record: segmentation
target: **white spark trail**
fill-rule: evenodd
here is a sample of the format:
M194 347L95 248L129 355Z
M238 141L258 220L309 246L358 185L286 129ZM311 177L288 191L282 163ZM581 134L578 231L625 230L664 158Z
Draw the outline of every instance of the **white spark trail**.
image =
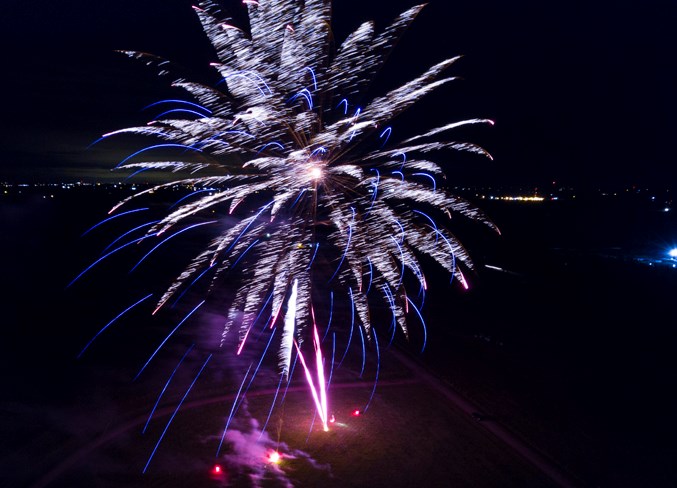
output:
M209 293L225 281L237 287L223 314L222 346L231 330L237 334L238 353L242 353L255 321L270 306L270 327L284 329L276 340L279 370L287 376L294 343L305 369L310 374L300 348L311 337L315 350L317 384L308 376L324 426L327 422L327 395L318 333L313 315L313 296L326 296L327 288L350 291L350 302L367 343L371 343L375 325L371 323L370 303L379 300L391 309L394 324L407 336L406 312L410 304L406 288L411 279L423 290L427 288L421 257L430 258L468 288L473 264L469 253L453 233L451 216L478 222L499 230L474 204L451 194L440 184L445 178L445 166L431 157L444 149L491 157L487 151L471 142L434 139L467 126L494 125L488 118L472 118L422 130L418 135L399 141L389 121L456 77L447 75L460 56L438 62L407 83L369 101L363 96L398 40L424 6L411 6L380 32L372 22L364 22L341 43L333 38L330 0L263 0L243 2L249 19L249 29L234 25L213 0L200 0L194 10L217 58L209 65L219 78L213 85L193 82L172 63L150 54L123 50L125 55L144 62L195 100L199 112L188 112L185 100L162 100L163 113L147 125L112 131L103 137L146 136L159 141L130 154L114 170L168 172L172 181L155 185L121 201L111 214L132 200L183 185L193 192L190 199L180 200L146 231L148 237L176 228L176 235L200 220L218 219L217 233L160 295L156 310L203 278ZM183 147L182 155L146 162L156 150L176 152ZM190 178L173 177L179 172L189 172ZM282 324L276 319L287 304Z

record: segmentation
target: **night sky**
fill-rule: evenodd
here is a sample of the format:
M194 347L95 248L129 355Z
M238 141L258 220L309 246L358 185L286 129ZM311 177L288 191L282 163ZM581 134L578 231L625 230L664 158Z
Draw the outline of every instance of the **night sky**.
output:
M537 185L552 184L597 186L610 184L674 186L677 174L673 160L677 90L677 10L674 2L651 0L644 2L565 2L476 0L455 2L432 0L407 32L374 85L374 95L415 77L431 64L456 54L465 56L450 72L464 79L444 87L393 122L395 135L467 117L488 117L497 121L494 128L478 127L463 133L464 139L481 144L495 156L494 162L476 157L448 161L450 180L479 185L502 183ZM141 108L172 93L149 68L113 52L117 49L141 50L160 55L184 65L200 79L211 73L207 65L214 58L188 0L89 2L35 0L31 2L6 1L1 15L3 120L0 180L14 182L51 181L108 178L123 179L109 170L130 152L130 147L110 141L86 150L101 134L148 120L150 115ZM334 5L334 33L339 41L362 22L373 18L379 28L415 2L400 0L388 2L341 0ZM244 10L231 1L241 22Z
M656 255L677 244L675 213L663 211L664 200L645 202L650 193L639 192L630 200L566 200L519 206L500 201L481 203L503 231L502 237L458 234L480 266L469 293L461 296L433 271L426 313L432 318L427 360L469 391L487 392L538 434L532 442L552 454L552 458L593 481L590 486L674 486L677 430L675 388L675 270L631 264L628 257L650 249ZM457 132L459 139L482 144L494 157L493 161L474 155L437 154L451 185L571 186L590 189L632 185L677 189L677 169L673 157L677 120L677 2L657 1L431 0L391 55L368 95L377 96L418 76L431 65L458 54L464 57L448 71L463 78L442 87L393 121L393 141L454 121L478 117L496 120L495 126L474 125ZM2 126L0 133L0 183L123 180L128 174L110 170L139 146L121 137L87 147L104 133L148 122L155 114L142 108L164 98L189 98L147 67L114 51L137 50L159 55L183 65L196 81L213 79L215 57L188 0L47 1L5 0L0 14ZM128 387L126 374L144 360L155 336L131 329L98 344L104 354L91 352L82 384L68 376L74 351L122 307L121 302L148 283L108 277L124 268L97 271L73 289L65 285L98 256L95 243L114 234L80 234L102 218L101 207L119 195L100 191L95 199L87 189L53 199L11 193L2 203L4 272L10 287L4 292L5 341L3 388L20 419L5 414L0 430L21 433L0 448L0 462L34 452L14 476L31 478L51 462L41 441L65 426L77 437L86 408L108 414L110 382ZM378 32L416 0L335 0L333 29L338 44L364 21L375 20ZM155 281L180 261L158 259L147 275ZM247 23L241 0L224 0L240 25ZM72 422L63 426L51 405L62 403ZM643 482L613 483L630 472ZM91 395L83 383L91 379L102 396ZM671 485L648 484L645 479L670 479ZM99 363L105 371L113 380L99 382Z

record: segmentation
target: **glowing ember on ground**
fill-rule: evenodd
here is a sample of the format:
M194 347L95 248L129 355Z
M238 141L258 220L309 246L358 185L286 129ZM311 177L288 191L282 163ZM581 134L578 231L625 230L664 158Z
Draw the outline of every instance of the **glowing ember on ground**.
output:
M267 459L269 463L275 464L279 464L280 463L282 458L281 454L277 451L271 451L269 454Z

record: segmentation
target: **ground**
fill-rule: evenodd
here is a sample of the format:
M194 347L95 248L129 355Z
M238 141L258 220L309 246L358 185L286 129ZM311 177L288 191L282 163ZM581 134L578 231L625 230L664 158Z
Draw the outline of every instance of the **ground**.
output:
M265 435L260 439L256 426L265 422L276 389L251 390L230 428L244 437L249 453L259 458L244 460L227 436L220 458L214 456L225 417L232 406L233 392L219 393L206 387L193 392L176 416L145 475L140 472L175 408L175 404L162 405L145 436L139 432L148 417L138 397L122 400L130 408L109 417L110 423L87 439L70 439L39 458L40 446L30 445L25 449L36 454L35 469L31 471L32 487L105 487L252 486L251 475L258 473L261 486L293 486L358 487L362 486L545 487L559 485L486 427L491 419L479 421L444 395L445 384L434 384L434 379L411 364L406 365L392 351L384 352L381 379L368 410L357 417L352 414L355 409L363 410L372 390L373 382L354 377L360 370L346 365L334 375L330 399L336 421L326 433L318 422L313 423L313 406L303 381L292 383L283 406L273 413ZM277 447L283 456L278 467L267 463L263 454L268 448ZM223 467L225 475L215 476L210 471L217 462Z

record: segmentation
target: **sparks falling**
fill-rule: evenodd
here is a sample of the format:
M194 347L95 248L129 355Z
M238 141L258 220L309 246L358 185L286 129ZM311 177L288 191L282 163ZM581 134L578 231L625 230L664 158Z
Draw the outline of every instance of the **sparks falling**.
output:
M126 198L111 210L111 215L137 197L175 185L191 186L195 193L171 206L164 218L146 227L146 239L156 239L169 231L192 229L196 218L211 224L215 207L224 208L229 216L220 233L199 253L159 299L156 311L181 295L198 280L211 280L212 290L225 272L236 266L241 280L228 309L224 310L223 341L235 334L238 354L247 346L254 324L265 309L270 328L282 328L278 349L281 374L288 375L294 349L302 361L322 423L327 429L327 386L318 330L313 315L313 300L332 295L339 292L350 299L350 313L369 345L375 338L368 301L380 299L391 311L394 326L408 337L406 315L412 302L404 287L412 279L424 297L427 284L419 258L427 255L467 287L462 268L474 268L467 251L444 224L453 213L496 227L476 208L437 185L445 172L428 156L443 150L466 151L490 157L484 149L471 143L439 138L462 126L494 123L487 119L468 119L435 127L401 141L388 122L435 89L456 79L445 74L459 57L443 60L402 86L366 102L363 93L400 37L424 6L408 8L380 33L372 22L364 22L334 50L330 0L244 0L249 18L249 33L237 26L208 0L193 8L218 58L210 66L219 76L214 85L192 82L174 72L171 63L150 54L130 51L123 52L154 67L190 100L175 99L156 102L162 113L144 126L127 128L104 135L136 134L153 137L153 143L123 159L115 170L189 172L189 177L179 178ZM318 375L314 381L300 351L306 338L312 341ZM142 161L158 150L181 152L179 160Z

